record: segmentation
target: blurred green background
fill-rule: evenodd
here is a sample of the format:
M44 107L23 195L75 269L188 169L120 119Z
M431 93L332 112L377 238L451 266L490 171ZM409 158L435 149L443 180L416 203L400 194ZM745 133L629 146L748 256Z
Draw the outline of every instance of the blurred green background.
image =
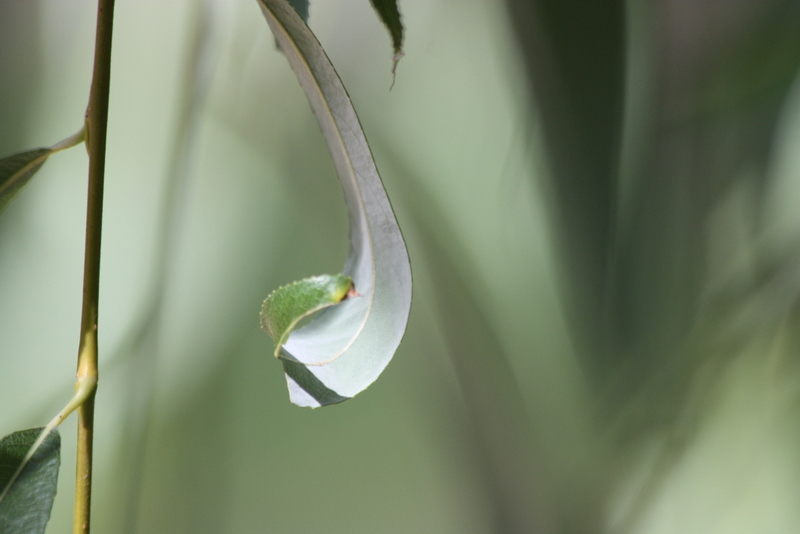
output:
M797 294L800 289L800 7L791 1L604 1L578 7L555 0L401 0L407 46L391 93L390 39L366 0L312 1L310 22L346 85L360 116L409 247L415 280L413 309L405 339L386 373L364 393L344 404L313 411L289 405L282 370L257 319L262 299L275 287L307 275L340 271L348 251L346 213L325 145L299 86L278 51L255 2L117 1L101 285L101 378L97 400L94 531L146 533L788 533L800 530L800 384ZM0 435L46 423L71 396L79 328L86 171L86 153L78 148L55 156L0 218ZM0 155L54 143L80 128L91 78L95 5L89 0L1 0L0 5ZM75 422L62 424L62 472L49 532L64 532L71 522Z

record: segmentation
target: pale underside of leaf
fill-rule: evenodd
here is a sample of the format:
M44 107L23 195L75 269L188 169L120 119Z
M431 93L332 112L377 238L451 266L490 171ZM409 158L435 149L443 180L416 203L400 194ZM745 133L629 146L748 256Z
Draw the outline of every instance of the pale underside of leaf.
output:
M411 271L404 242L357 116L341 81L315 37L285 0L258 0L267 21L306 94L326 140L343 189L350 220L350 254L342 274L352 277L360 296L324 310L312 322L291 334L281 351L292 402L302 406L317 406L339 402L360 392L375 380L391 359L404 334L411 302ZM324 365L312 365L320 362L330 362Z

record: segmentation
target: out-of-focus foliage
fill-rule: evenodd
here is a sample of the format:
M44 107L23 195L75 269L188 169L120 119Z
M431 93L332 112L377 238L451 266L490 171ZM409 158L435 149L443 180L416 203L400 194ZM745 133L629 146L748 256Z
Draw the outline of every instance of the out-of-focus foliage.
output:
M775 173L781 129L792 110L790 97L800 66L800 5L788 0L693 3L671 0L646 3L598 2L578 12L563 2L508 0L531 90L534 127L542 132L548 165L551 212L572 336L595 404L594 423L607 448L592 470L597 478L578 514L579 530L601 531L613 517L613 531L731 531L730 525L750 518L746 514L765 514L760 525L732 529L789 531L797 528L797 516L789 510L740 509L734 503L746 493L730 492L727 508L710 506L700 522L679 506L672 510L680 522L664 525L654 520L660 507L670 505L669 486L718 419L713 410L744 378L734 370L746 364L762 382L764 401L796 380L797 346L786 341L797 327L800 234L775 240L773 191L782 177ZM708 467L704 480L715 482L734 473L762 472L753 459L718 470ZM759 429L765 447L797 446L779 425L770 433ZM796 412L796 399L764 408L764 423ZM627 501L611 514L611 501L601 492L620 487ZM701 489L698 502L711 502L725 485L712 483ZM556 522L573 526L576 516L563 515ZM798 464L791 460L785 467L797 475ZM731 440L730 447L741 447L741 440ZM798 498L793 490L783 498Z
M179 2L119 2L116 15L101 304L95 528L105 532L398 532L686 533L793 532L800 528L798 312L800 94L797 88L797 2L595 2L576 10L559 1L400 2L406 34L404 66L389 94L385 31L365 1L312 2L311 25L349 88L409 245L416 282L415 300L405 340L380 382L349 403L312 414L287 404L283 377L258 326L262 296L289 279L339 270L347 251L347 223L324 143L297 83L264 28L256 4ZM86 157L71 150L48 164L0 218L0 338L3 342L2 399L1 434L47 421L70 394L78 329ZM95 6L89 0L0 1L0 155L43 144L80 126L88 92ZM72 484L69 465L64 465L50 529L69 524ZM187 98L185 65L198 65L200 98ZM183 152L185 181L170 192L174 153ZM61 427L65 458L74 442L70 421ZM170 261L157 261L162 242ZM176 220L158 215L166 204Z

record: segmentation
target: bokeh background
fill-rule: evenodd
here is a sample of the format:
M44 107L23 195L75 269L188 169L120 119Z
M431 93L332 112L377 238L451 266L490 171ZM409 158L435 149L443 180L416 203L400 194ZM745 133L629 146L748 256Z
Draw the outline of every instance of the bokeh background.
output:
M94 529L98 532L147 533L788 533L800 530L800 375L797 298L800 282L800 4L782 0L729 0L571 3L554 0L401 0L407 43L392 91L390 38L365 0L315 0L310 22L344 81L357 108L408 243L415 278L414 301L405 341L380 380L352 401L314 411L289 405L282 371L257 320L261 301L273 288L301 277L340 270L347 253L347 222L341 193L315 120L254 1L117 1L101 287L101 379L97 401ZM55 156L0 218L0 435L46 423L71 396L78 340L85 205L86 154L80 147ZM89 0L1 0L0 5L0 154L53 144L81 127L91 74L95 5ZM62 424L62 472L49 532L64 532L71 523L75 421Z

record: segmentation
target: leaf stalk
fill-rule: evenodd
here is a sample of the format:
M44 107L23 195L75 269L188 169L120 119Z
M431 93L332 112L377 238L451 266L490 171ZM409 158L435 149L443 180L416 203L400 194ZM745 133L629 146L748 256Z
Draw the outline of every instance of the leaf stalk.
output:
M1 503L19 477L21 473L36 453L49 434L57 427L72 413L78 408L94 393L97 382L97 376L87 375L77 377L75 388L75 394L59 413L48 423L31 446L26 454L0 494L0 501Z

